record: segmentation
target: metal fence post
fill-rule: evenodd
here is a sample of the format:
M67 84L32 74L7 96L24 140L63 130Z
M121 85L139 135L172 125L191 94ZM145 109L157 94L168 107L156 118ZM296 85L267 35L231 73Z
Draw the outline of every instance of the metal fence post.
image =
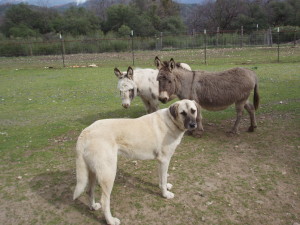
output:
M219 42L219 27L217 27L217 32L216 36L217 34L216 39L216 45L218 48Z
M277 53L278 51L278 55L277 62L279 62L279 54L280 50L279 52L280 43L278 42L280 42L279 37L280 39L280 34L279 36L280 30L278 26L277 30L278 36L278 41L277 39L278 45L277 51L278 49Z
M294 48L296 45L296 29L295 27L294 34Z
M193 29L192 32L192 36L193 40L192 44L193 48L192 46L193 50L196 46L195 39L195 29Z
M240 46L242 49L243 45L243 26L241 26L241 39Z
M63 63L63 67L65 67L65 59L64 54L65 56L65 50L64 41L62 36L60 32L59 36L61 41L61 51Z
M133 35L133 30L131 30L131 36L130 34L132 42L132 47L131 45L132 49L132 53L133 67L135 63L134 62L134 48Z
M204 51L205 65L207 65L206 56L207 43L206 42L206 29L204 29L204 43L205 47Z
M162 41L163 32L160 32L160 38L161 50L163 49L163 39Z

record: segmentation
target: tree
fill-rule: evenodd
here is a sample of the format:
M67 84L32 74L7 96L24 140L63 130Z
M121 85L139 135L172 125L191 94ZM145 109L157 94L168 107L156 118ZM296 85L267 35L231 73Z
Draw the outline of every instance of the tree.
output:
M288 25L291 24L292 20L291 16L293 12L293 8L292 7L288 2L284 1L283 2L279 1L273 1L272 3L271 1L270 8L272 9L272 13L270 19L271 24L274 26L284 25Z
M48 16L41 12L36 10L32 10L28 5L24 4L13 5L13 6L7 10L4 19L4 23L2 27L3 33L7 36L17 36L21 35L23 37L25 33L29 36L34 36L34 35L42 33L42 34L50 32L53 30L48 20Z
M160 0L159 9L158 7L159 12L158 12L161 17L163 18L171 16L178 16L179 14L179 5L171 0Z
M104 29L105 33L106 32L110 30L117 32L116 31L123 25L134 28L130 25L132 25L132 21L134 21L135 20L137 15L136 14L132 8L127 5L123 5L119 4L118 5L114 5L108 8L107 13L107 21L105 22Z
M121 37L129 37L131 30L131 28L125 25L122 25L118 30L118 36Z
M264 5L259 3L260 2L252 1L247 2L249 3L244 4L244 6L243 10L232 23L231 27L234 29L240 29L241 26L243 26L245 30L250 31L257 29L257 25L258 23L260 29L264 28L265 29L269 27L267 13L264 7Z
M185 31L185 27L182 20L178 17L172 16L174 17L169 17L165 18L162 22L162 30L165 32L169 32L173 34L177 34L181 33Z
M292 8L292 9L290 16L290 25L299 26L300 26L300 1L298 0L287 0L287 1Z
M100 19L90 12L84 8L71 7L65 12L63 16L63 20L57 20L58 24L57 22L58 27L56 27L57 31L63 31L64 33L68 33L74 35L74 36L79 35L85 35L96 32L96 31L101 29L100 23Z
M19 24L21 25L14 26L10 28L8 32L10 36L17 37L25 38L32 37L36 35L36 31L35 31L24 24Z
M88 9L92 12L98 17L102 20L106 20L107 19L107 15L106 12L108 8L112 5L113 5L113 1L111 0L90 0L86 3L88 4Z

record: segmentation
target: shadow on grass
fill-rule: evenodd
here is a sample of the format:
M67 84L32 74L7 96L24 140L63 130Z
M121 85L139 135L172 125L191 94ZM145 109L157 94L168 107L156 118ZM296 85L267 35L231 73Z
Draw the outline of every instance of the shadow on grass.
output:
M88 204L88 198L85 193L81 194L85 197L73 201L73 193L76 183L76 178L73 170L68 170L66 171L59 171L43 173L36 176L31 180L29 184L31 189L39 196L44 199L50 204L54 206L58 210L64 211L70 206L83 216L81 218L87 217L101 224L106 224L104 216L101 210L95 212L90 210ZM115 187L122 189L126 186L128 190L133 192L137 191L151 195L160 196L160 191L157 185L145 181L141 178L133 175L123 170L118 169L118 170L115 182ZM98 190L96 190L97 199L99 199L101 192ZM112 198L120 200L121 196L115 196ZM128 199L131 196L123 190L124 195L128 195ZM118 195L119 193L112 193L112 195ZM112 207L112 213L114 210Z
M106 224L104 217L101 213L97 214L90 211L88 205L80 200L73 201L73 193L76 182L75 173L71 170L66 171L61 171L49 172L41 174L33 178L29 184L32 190L49 203L53 205L59 210L63 210L70 206L80 213L84 217L88 217L91 219L96 221L101 224Z
M115 185L123 187L125 186L131 191L140 191L146 194L154 195L159 197L162 195L161 194L158 183L158 177L157 180L157 184L156 184L146 181L140 177L133 175L121 168L118 168L117 176L116 178ZM150 176L158 176L158 174L153 174Z

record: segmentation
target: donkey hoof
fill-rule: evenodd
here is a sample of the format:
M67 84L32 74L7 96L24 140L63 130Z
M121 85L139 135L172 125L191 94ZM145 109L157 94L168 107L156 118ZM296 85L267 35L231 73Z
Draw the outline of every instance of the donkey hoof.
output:
M232 136L239 135L239 132L237 131L231 130L226 132L227 136Z
M254 132L254 128L256 127L251 126L248 128L248 132Z
M186 130L185 135L192 136L192 131L187 131Z
M195 129L197 130L188 131L187 134L194 137L195 138L201 138L203 134L204 131L203 130Z
M195 138L201 138L203 133L204 132L195 132L191 135Z

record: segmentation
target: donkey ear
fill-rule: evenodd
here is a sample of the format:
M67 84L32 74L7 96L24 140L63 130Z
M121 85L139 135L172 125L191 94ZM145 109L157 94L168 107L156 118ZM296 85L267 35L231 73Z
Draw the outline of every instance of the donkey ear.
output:
M178 108L179 104L177 103L173 103L175 104L172 104L169 108L170 114L174 117L172 118L176 119L178 115Z
M121 71L117 68L115 68L114 71L115 75L120 79L122 78L123 74L124 73L120 72Z
M157 68L157 69L161 69L162 65L162 64L159 58L157 57L159 56L156 56L154 62L154 63Z
M171 58L169 62L169 68L171 72L176 66L176 64L173 58Z
M133 80L133 69L129 66L127 71L127 75L126 75L129 79Z

